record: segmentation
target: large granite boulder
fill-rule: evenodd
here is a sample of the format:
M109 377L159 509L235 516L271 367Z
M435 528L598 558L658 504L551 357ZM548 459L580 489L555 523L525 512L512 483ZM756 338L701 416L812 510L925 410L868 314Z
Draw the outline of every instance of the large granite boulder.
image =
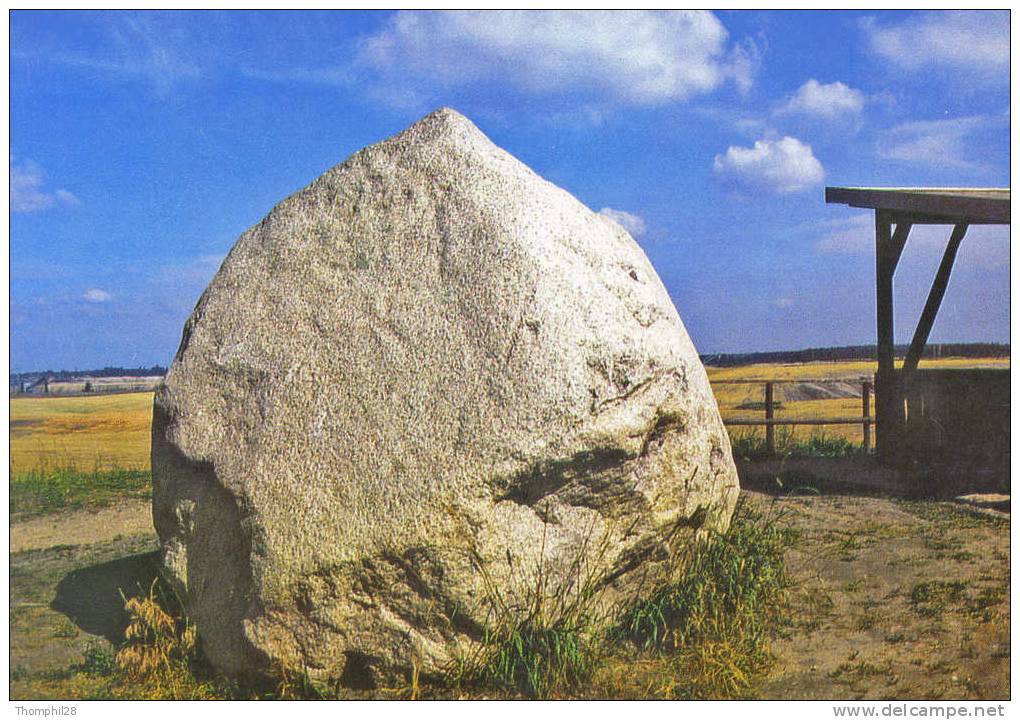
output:
M644 587L699 530L726 528L739 490L727 436L698 355L650 262L625 230L540 177L493 143L463 116L443 108L389 140L367 147L284 201L240 237L187 322L177 355L155 400L152 441L154 516L166 568L177 581L208 658L225 673L238 676L286 666L355 684L388 680L413 665L428 673L477 648L495 604L505 613L519 612L534 590L575 592L579 573L601 588L591 603L593 612Z

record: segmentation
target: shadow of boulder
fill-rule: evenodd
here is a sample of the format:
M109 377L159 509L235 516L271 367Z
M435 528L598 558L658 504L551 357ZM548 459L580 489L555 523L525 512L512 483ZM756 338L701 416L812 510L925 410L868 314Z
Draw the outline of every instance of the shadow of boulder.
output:
M864 455L843 458L801 457L753 461L737 460L737 468L742 488L777 496L796 495L842 495L888 497L903 497L909 493L909 484L892 469L879 464L874 457Z
M159 574L160 556L158 551L131 556L73 571L60 580L50 608L67 616L77 627L85 632L103 637L112 643L117 644L122 643L129 618L124 606L126 598L147 594L154 580Z

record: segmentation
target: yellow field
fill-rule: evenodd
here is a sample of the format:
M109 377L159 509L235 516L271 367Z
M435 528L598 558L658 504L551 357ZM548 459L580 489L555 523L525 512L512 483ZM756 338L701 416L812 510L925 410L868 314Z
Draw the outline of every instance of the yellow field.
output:
M854 378L864 376L873 376L877 369L877 363L870 361L846 361L844 362L816 362L793 364L778 363L758 364L722 368L716 367L706 367L710 380L751 379L772 379L776 380L822 378ZM1010 368L1010 358L954 358L923 360L918 367L922 368ZM897 359L896 367L902 367L902 359Z
M724 419L764 417L764 409L742 409L737 406L764 400L764 380L790 380L837 379L852 382L860 378L872 378L877 368L876 362L860 361L842 362L818 362L794 364L773 363L721 368L707 367L710 381L745 379L758 382L735 384L713 384L713 391ZM859 417L863 414L861 397L812 400L787 401L784 397L785 384L776 384L774 388L774 400L783 403L774 413L777 418ZM805 439L816 433L843 438L859 445L863 439L863 428L859 425L827 425L823 426L778 426L777 433L792 433L794 438ZM971 358L944 358L922 361L919 368L1010 368L1010 358L975 359ZM753 432L764 434L764 427L732 426L729 433L734 437ZM874 416L874 398L872 394L871 415ZM896 360L897 367L902 366L902 360ZM874 443L874 426L871 437Z
M80 470L121 468L126 469L147 469L149 465L152 392L78 397L63 397L15 398L10 401L10 470L13 475L35 470L73 467Z
M11 400L11 473L18 474L34 470L73 467L82 470L115 468L149 469L152 392L126 394L73 397L20 397ZM709 380L736 379L760 380L767 379L853 379L874 374L876 364L867 362L819 362L799 364L764 364L727 368L708 368ZM839 416L860 416L862 412L860 397L815 400L785 401L783 393L784 385L776 385L775 399L783 403L775 416L813 418ZM763 385L760 381L744 384L714 384L713 389L724 418L765 416L762 409L739 409L738 405L763 401ZM806 438L819 431L860 444L863 430L857 425L792 426L796 438ZM1009 358L983 360L948 358L922 363L922 367L1009 367ZM737 436L751 432L763 433L763 428L733 427L730 434ZM790 432L782 427L776 432Z

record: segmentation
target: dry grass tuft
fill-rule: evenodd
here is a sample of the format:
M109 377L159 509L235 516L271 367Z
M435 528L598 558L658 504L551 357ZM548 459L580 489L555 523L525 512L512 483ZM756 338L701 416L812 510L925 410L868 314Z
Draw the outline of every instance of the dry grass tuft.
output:
M162 607L156 594L157 579L153 583L147 596L129 598L124 606L131 618L125 632L125 643L116 656L117 666L129 675L136 678L160 671L171 671L175 663L188 661L196 651L196 636L194 628L178 617L173 616Z

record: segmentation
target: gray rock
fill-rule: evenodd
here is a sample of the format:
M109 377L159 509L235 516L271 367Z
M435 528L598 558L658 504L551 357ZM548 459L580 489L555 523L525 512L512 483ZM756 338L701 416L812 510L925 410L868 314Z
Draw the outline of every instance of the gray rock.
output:
M640 591L697 532L727 527L739 485L727 438L702 364L661 282L643 252L622 227L592 211L491 143L470 121L443 108L389 140L367 147L284 201L240 237L186 323L179 351L155 399L152 452L155 521L167 569L178 582L208 658L228 675L245 675L287 666L352 684L386 681L414 665L427 674L476 649L494 606L518 616L535 593L576 593L579 573L600 589L590 603L593 613Z

